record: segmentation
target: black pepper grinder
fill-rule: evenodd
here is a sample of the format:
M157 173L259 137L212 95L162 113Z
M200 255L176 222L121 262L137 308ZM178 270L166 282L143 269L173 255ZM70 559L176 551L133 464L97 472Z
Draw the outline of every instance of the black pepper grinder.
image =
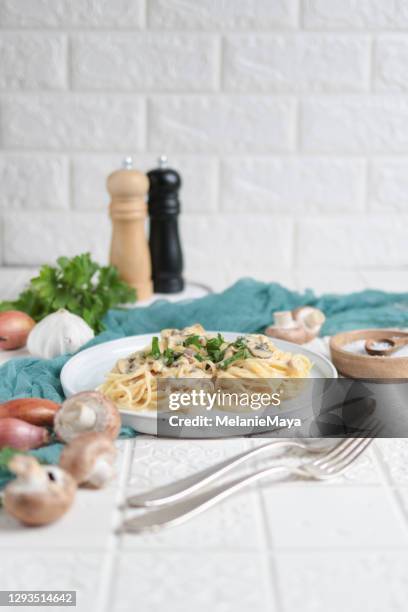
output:
M158 293L174 293L181 292L184 288L184 282L182 274L183 268L183 259L178 228L178 216L180 212L180 202L178 198L178 193L182 183L180 175L174 170L167 167L167 157L163 155L158 160L159 167L147 173L150 183L148 202L148 208L150 219L150 230L149 245L151 254L154 291Z

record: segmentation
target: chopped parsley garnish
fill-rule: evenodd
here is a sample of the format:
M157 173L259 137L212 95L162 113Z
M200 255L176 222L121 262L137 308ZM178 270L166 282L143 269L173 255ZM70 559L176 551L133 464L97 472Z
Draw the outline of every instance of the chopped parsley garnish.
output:
M239 349L236 353L227 359L221 362L219 365L220 368L225 370L227 368L233 363L240 360L246 359L250 357L250 354L247 348L244 347Z
M200 336L192 334L185 339L183 343L184 347L194 347L199 350L194 353L194 357L197 361L202 362L209 360L219 365L220 368L225 370L233 363L237 361L249 358L251 354L247 347L245 337L240 337L235 341L228 344L219 332L217 337L206 340L205 346L203 346L200 340ZM149 356L156 360L162 358L166 366L169 367L184 353L176 352L170 348L166 348L162 353L160 349L159 339L156 335L152 340L152 347ZM233 347L236 351L231 357L224 359L227 349Z
M241 336L236 339L236 340L232 345L233 347L238 349L247 347L246 340L244 337Z
M219 349L225 341L221 335L222 334L218 333L217 337L208 339L206 345L207 351L213 351L211 350Z
M184 344L185 347L191 346L195 346L196 348L201 349L202 348L202 344L200 342L200 337L197 335L192 335L187 337L183 344Z
M221 362L225 354L225 349L221 349L222 345L226 343L220 333L216 338L212 338L207 340L206 347L209 359L215 363Z
M152 342L152 347L150 353L147 355L153 357L156 361L162 357L164 362L167 367L171 366L182 354L176 352L170 348L166 348L161 354L159 342L159 337L153 337Z
M159 343L159 339L156 335L152 340L152 348L150 354L153 358L157 360L161 357L161 353Z
M166 348L163 353L163 357L165 365L169 367L170 366L180 357L182 356L182 353L175 352L174 350L170 348Z
M166 348L163 353L163 355L164 361L166 366L171 366L173 363L175 359L174 352L172 349L168 348Z
M225 353L225 350L216 350L209 354L209 358L215 363L221 362L224 357Z

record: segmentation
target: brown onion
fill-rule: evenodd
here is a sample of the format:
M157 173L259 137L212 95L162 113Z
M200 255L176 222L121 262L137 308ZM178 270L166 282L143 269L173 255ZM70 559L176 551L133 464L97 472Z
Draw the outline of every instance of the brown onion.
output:
M54 416L61 404L42 398L19 398L17 399L11 400L0 405L0 419L2 418L13 417L38 426L53 426Z
M25 346L27 339L29 333L35 325L35 321L27 314L19 311L7 311L0 313L0 348L7 350L16 349Z
M19 419L13 418L4 418L0 420L0 449L4 447L9 447L20 450L27 450L39 447L49 442L49 434L46 428L33 425Z

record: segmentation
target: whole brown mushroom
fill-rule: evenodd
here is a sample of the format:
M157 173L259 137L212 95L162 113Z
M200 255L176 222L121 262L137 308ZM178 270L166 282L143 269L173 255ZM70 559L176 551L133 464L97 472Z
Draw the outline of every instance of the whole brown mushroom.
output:
M303 306L290 311L282 311L274 313L274 324L268 327L265 331L266 334L272 337L289 341L299 344L303 344L312 340L317 337L325 320L325 316L322 311L314 307L307 306Z
M116 449L111 439L106 434L95 432L82 434L73 439L63 450L60 459L60 466L65 470L71 474L78 484L92 488L102 488L114 477L115 473L114 463L116 456Z
M57 520L66 513L73 503L77 487L76 483L72 476L57 466L41 466L34 457L26 455L15 455L9 463L9 469L18 477L7 485L4 494L4 507L7 512L24 524L32 526L46 525Z
M78 436L85 433L96 432L104 433L112 440L118 436L120 430L121 422L119 411L113 402L101 393L97 391L85 391L74 395L63 402L54 419L54 429L58 437L63 441L69 443Z

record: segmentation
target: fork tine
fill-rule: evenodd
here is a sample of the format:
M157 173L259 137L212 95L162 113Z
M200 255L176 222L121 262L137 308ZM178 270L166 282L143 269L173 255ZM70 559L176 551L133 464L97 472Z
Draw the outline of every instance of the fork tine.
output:
M345 438L342 443L339 444L334 447L331 452L316 460L315 465L322 468L325 464L329 463L334 460L339 460L349 455L358 444L358 441L362 439L366 439L375 429L378 425L377 421L371 420L368 424L372 426L366 436L359 438Z
M337 444L326 454L325 454L314 462L314 465L320 465L330 459L335 457L341 453L349 447L353 442L356 438L344 438L341 442Z
M338 453L330 458L324 457L320 458L318 465L320 468L324 469L326 465L334 464L341 461L345 459L351 454L353 453L355 448L358 447L362 440L368 439L368 436L363 438L349 438L349 444L343 448L342 452Z
M355 447L354 452L345 458L338 462L334 462L324 468L327 473L331 475L339 474L346 470L350 464L354 462L368 447L373 441L373 438L366 438L365 440L361 439L360 444Z
M364 440L371 437L378 427L378 421L372 419L369 424L371 427L367 435L360 438L346 438L343 442L345 443L336 445L334 449L329 453L320 458L316 459L315 465L323 469L326 464L344 459L359 445L360 440Z
M360 438L351 437L349 438L344 438L341 443L336 445L329 453L315 460L315 465L321 466L329 461L334 461L332 460L339 459L348 454L357 443Z
M374 440L376 436L380 431L382 427L378 424L372 432L372 436L356 439L358 441L347 454L341 457L337 457L328 462L322 469L331 474L335 474L340 473L345 470L348 466L358 458Z

